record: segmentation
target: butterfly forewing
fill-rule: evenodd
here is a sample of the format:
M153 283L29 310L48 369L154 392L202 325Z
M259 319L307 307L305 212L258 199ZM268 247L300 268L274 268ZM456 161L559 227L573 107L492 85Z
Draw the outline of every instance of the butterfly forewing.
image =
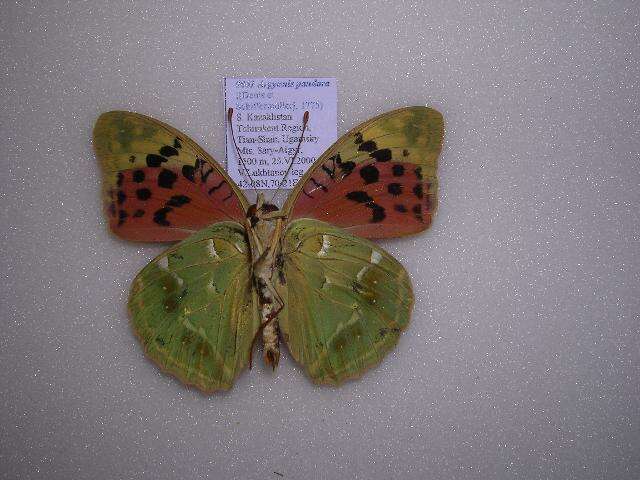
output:
M337 227L313 219L300 219L292 222L285 231L282 260L276 282L286 305L279 317L279 324L292 356L301 364L316 383L338 384L347 379L359 377L369 368L379 363L386 353L395 346L401 331L408 325L413 302L413 297L409 279L403 267L380 247L364 239L352 235Z
M185 383L194 385L205 392L230 388L234 380L248 362L251 345L259 326L258 301L252 285L251 258L244 227L234 222L221 222L206 228L171 248L155 259L140 272L133 283L129 299L129 309L134 330L141 340L147 355L164 369Z
M357 235L369 238L386 238L416 233L425 229L430 225L437 206L437 159L441 149L443 136L443 120L440 112L424 107L407 107L383 114L356 127L342 137L322 155L300 181L286 202L284 210L290 213L290 218L314 218L340 226Z
M103 199L111 230L120 237L138 241L173 241L182 239L208 225L217 221L243 219L248 203L245 197L220 166L191 139L168 125L146 116L129 112L115 111L102 114L97 121L94 130L94 148L101 165L104 179Z

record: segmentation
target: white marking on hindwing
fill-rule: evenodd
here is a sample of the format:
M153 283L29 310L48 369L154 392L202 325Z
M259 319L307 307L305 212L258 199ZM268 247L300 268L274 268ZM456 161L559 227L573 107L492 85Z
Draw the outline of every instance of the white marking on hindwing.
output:
M378 252L372 249L371 253L370 260L371 265L370 265L366 265L361 268L356 277L358 281L361 281L365 274L370 269L372 265L377 265L381 261L382 255ZM375 280L374 283L378 283Z
M215 244L213 240L214 239L209 239L207 243L207 247L208 251L210 257L218 259L220 258L215 248Z
M361 281L364 275L369 268L370 268L369 265L365 265L365 266L361 268L356 277L358 281Z
M319 257L326 256L330 247L331 247L330 238L328 235L322 235L323 240L322 243L321 249L317 252L317 256Z
M360 311L357 306L354 305L354 309L350 318L345 322L340 322L337 326L335 331L328 339L328 343L333 342L341 333L344 329L348 328L357 323L361 321L361 315Z
M163 256L157 261L157 265L163 270L168 271L168 258L167 256Z
M179 287L182 287L185 281L174 272L169 270L168 266L168 256L162 256L156 263L159 268L169 273L170 276L175 280ZM166 286L163 286L163 290L166 290Z

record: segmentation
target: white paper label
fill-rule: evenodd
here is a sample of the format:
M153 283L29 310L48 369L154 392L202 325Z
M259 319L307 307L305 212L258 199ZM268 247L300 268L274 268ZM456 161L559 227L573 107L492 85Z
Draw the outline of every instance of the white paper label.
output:
M299 152L282 188L291 188L315 161L337 138L337 91L336 78L224 78L225 112L233 108L233 133L244 164L257 189L273 189L278 188L295 152L302 133L304 111L309 111L309 118ZM251 189L251 182L237 154L227 122L226 143L227 169L230 175L242 189Z

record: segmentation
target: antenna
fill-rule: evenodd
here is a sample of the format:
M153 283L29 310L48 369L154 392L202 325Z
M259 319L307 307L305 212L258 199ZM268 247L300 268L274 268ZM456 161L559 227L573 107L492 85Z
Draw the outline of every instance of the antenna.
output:
M246 165L241 155L240 151L236 142L233 128L233 124L232 120L233 116L233 109L231 106L228 111L227 119L229 123L232 139L237 155L238 159L240 163L244 169L247 177L249 178L251 186L256 194L258 194L254 181L250 174Z
M303 126L300 138L295 152L291 159L290 163L276 190L271 198L270 203L272 203L275 197L279 192L294 164L296 158L300 150L309 118L309 111L305 111L303 118Z

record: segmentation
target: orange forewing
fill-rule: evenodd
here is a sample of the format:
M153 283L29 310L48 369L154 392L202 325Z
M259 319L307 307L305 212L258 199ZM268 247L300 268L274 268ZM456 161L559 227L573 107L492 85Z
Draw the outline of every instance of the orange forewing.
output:
M102 169L104 182L103 197L111 231L120 237L129 240L159 242L180 240L213 223L228 220L242 221L248 201L220 165L187 136L170 126L147 116L125 111L114 111L101 114L94 128L94 148Z
M396 109L375 117L351 129L318 158L296 186L283 207L291 220L298 218L313 218L332 223L360 236L368 238L389 238L418 233L430 227L438 202L437 162L442 146L444 127L442 115L434 109L419 106Z
M171 168L154 168L149 167L118 172L117 189L112 189L109 194L110 200L106 206L107 213L111 230L121 238L136 241L154 241L161 242L181 240L214 222L242 218L243 212L238 200L224 178L210 167L203 169L210 172L205 178L202 169L196 170L193 176L186 177L183 173Z
M320 170L303 185L300 196L294 206L291 218L315 218L343 228L356 235L368 238L386 238L406 235L419 232L427 228L431 224L435 203L435 194L431 188L431 184L423 178L420 167L410 163L396 162L369 162L360 164L347 172L332 169ZM340 181L335 181L336 175L340 175Z

